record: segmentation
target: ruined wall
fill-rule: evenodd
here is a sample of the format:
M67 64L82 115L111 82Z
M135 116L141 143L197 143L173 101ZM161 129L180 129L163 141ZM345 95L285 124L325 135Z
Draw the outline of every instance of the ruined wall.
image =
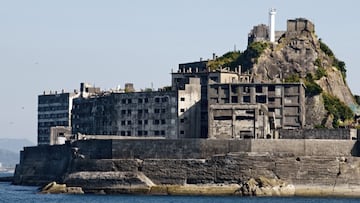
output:
M248 35L248 45L249 45L254 42L263 41L268 41L269 39L269 28L268 26L264 24L259 24L261 25L254 26L253 28Z
M295 129L293 130L279 130L279 138L282 139L331 139L344 140L355 139L357 135L356 129Z
M287 22L287 31L288 33L295 32L300 32L306 30L310 32L314 32L315 31L315 27L313 23L310 21L304 18L295 18L297 19L289 20Z
M161 140L112 140L112 157L115 159L134 158L145 159L149 158L166 159L198 159L211 157L215 154L225 154L231 152L240 152L249 151L250 149L251 140L216 140L194 139L182 139L172 140L165 139Z
M52 181L60 181L63 175L66 171L68 167L69 163L71 159L71 147L68 145L55 145L51 146L26 147L21 151L20 158L20 163L16 167L14 178L14 183L17 184L36 185L40 185L48 183Z
M271 153L288 153L293 154L299 156L357 156L356 148L354 147L356 142L355 140L325 140L305 139L301 140L289 139L261 140L260 139L252 141L251 146L251 152L257 152L262 153L266 152Z

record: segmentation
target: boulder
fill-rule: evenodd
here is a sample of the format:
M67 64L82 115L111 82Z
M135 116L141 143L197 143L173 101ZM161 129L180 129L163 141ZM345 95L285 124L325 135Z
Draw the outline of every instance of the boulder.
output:
M81 187L67 187L66 184L57 184L56 182L52 182L42 187L40 193L43 194L64 194L62 193L69 194L84 194L84 193Z
M293 196L295 193L295 188L293 185L289 184L282 180L278 179L272 179L261 176L257 178L256 179L252 178L245 182L240 188L238 192L238 194L245 196Z

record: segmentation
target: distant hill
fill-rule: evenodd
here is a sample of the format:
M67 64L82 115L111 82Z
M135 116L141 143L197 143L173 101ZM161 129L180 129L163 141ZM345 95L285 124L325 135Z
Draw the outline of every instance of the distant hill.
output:
M23 148L25 146L35 146L35 144L30 141L26 139L16 139L4 138L0 138L0 149L7 150L15 153L19 153Z
M21 153L16 153L8 150L0 149L0 161L2 165L2 167L10 167L14 168L17 163L19 163L19 158L20 158L19 154Z
M26 139L10 139L4 138L6 139L0 139L0 163L1 161L3 167L15 167L16 164L19 163L20 152L23 148L25 146L34 146L35 144L30 141Z

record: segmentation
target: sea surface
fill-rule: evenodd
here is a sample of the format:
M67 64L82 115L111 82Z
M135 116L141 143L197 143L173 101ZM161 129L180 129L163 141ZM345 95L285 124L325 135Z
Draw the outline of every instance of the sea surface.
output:
M360 199L350 198L313 198L291 197L284 198L272 197L238 197L232 196L222 197L214 196L216 197L202 196L160 196L138 195L89 195L91 194L79 195L53 194L38 194L38 187L20 186L11 185L9 182L0 182L0 202L29 202L44 203L53 202L90 203L105 203L109 202L126 203L199 203L251 203L287 203L291 202L300 203L304 202L313 203L345 203L360 202ZM4 176L4 174L0 174L0 176Z

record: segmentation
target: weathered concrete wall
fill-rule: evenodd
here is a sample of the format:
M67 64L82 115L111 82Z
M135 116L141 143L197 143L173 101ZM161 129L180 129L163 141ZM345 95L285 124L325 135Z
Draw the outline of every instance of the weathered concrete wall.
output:
M259 152L280 153L278 152L285 153L291 153L298 156L356 156L358 155L354 147L356 142L355 140L327 140L305 139L301 140L289 139L267 140L263 140L257 139L259 140L252 140L251 147L251 152Z
M81 140L83 141L78 141L72 144L73 147L78 148L78 154L81 155L85 156L85 158L90 159L111 159L112 157L112 144L113 140Z
M71 145L55 145L53 146L45 146L29 147L25 147L24 151L21 151L20 160L20 164L16 166L14 178L14 183L19 184L39 185L48 183L52 181L59 181L67 170L71 159Z
M188 158L191 159L206 158L211 156L215 154L225 154L231 152L244 152L250 150L250 146L251 140L216 140L194 139L177 139L173 140L165 139L161 140L156 139L152 140L112 140L112 158L117 159L134 158L147 159L145 158L170 159L184 159Z
M333 139L340 140L338 139L347 140L354 138L356 138L357 134L356 129L295 129L293 130L279 130L279 138L282 139Z
M74 166L70 173L102 171L103 172L128 172L137 173L141 172L155 184L173 184L177 185L190 184L235 184L242 183L253 177L264 176L270 178L278 178L296 185L308 185L339 186L356 187L360 186L360 171L357 169L360 164L360 157L318 156L295 156L284 153L273 154L265 153L236 153L234 154L222 155L214 156L208 159L173 159L117 160L84 160L73 162ZM73 186L80 186L73 182L66 183ZM118 165L120 168L113 167Z
M277 177L296 184L350 184L360 185L360 173L358 169L360 165L360 158L355 156L359 156L359 142L350 140L223 140L185 139L183 140L95 140L81 141L71 144L56 146L42 146L25 148L22 154L21 161L16 170L14 183L36 185L43 184L53 181L62 181L67 174L85 172L125 172L142 173L155 184L174 184L239 183L251 177L256 177L261 175L271 178Z

